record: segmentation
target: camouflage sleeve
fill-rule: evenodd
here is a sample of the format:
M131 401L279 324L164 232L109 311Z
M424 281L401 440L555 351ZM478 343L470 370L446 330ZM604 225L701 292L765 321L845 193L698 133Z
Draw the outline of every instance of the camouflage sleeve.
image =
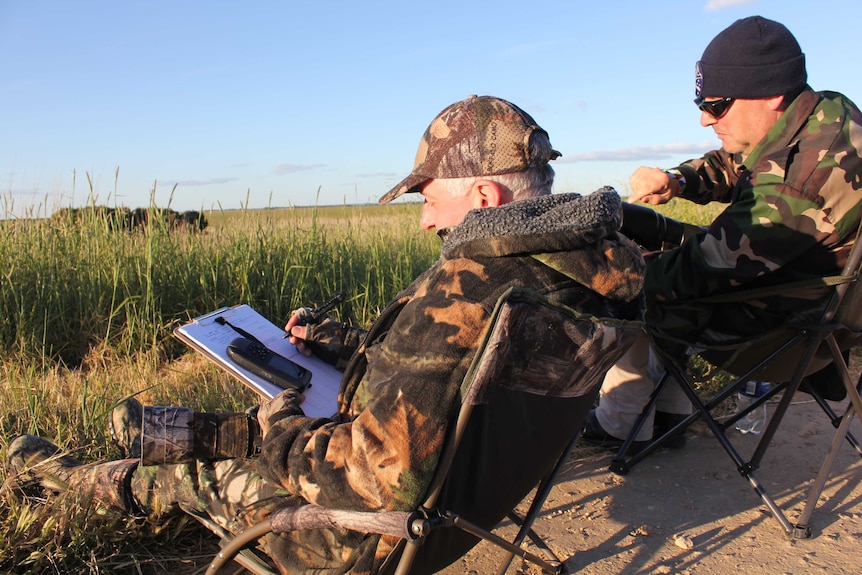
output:
M305 342L314 355L339 369L343 370L348 361L364 339L366 331L360 328L346 325L327 316L324 320L316 324L308 324Z
M313 503L345 509L375 510L412 508L420 499L431 480L445 436L448 421L455 408L458 390L490 314L489 306L465 296L457 277L443 265L438 276L425 282L437 288L422 289L403 307L383 340L369 343L365 353L367 368L350 405L350 418L347 422L299 417L289 417L275 423L265 438L258 468L266 479Z
M738 274L752 273L756 275L764 270L759 266L754 266L748 271L741 269L731 247L724 249L714 241L727 238L725 233L731 229L734 238L741 238L750 231L744 221L752 222L753 194L751 202L733 204L712 223L707 234L689 239L679 248L665 252L651 259L647 268L644 291L647 302L685 300L720 291L736 280ZM720 149L706 153L702 158L687 161L677 168L686 177L686 188L680 197L702 205L715 201L728 203L733 189L738 182L738 166L733 155Z
M826 100L809 117L784 119L800 126L798 138L788 146L786 140L766 147L767 152L754 159L751 169L742 173L733 190L733 203L710 224L706 234L697 236L677 249L660 255L648 265L645 283L646 302L691 299L732 289L780 270L779 280L838 272L843 264L839 253L852 238L859 222L862 163L857 134L861 129L858 109L850 105ZM699 169L719 177L706 159ZM717 188L725 188L731 180L723 180Z
M732 190L738 180L739 165L736 157L722 150L717 150L706 153L702 158L689 160L676 168L686 177L686 187L680 197L702 205L715 201L725 203L730 202Z
M782 269L797 260L820 244L825 247L838 243L834 225L818 205L816 198L807 198L785 183L770 181L768 173L758 177L759 183L743 189L738 198L710 224L706 233L690 239L679 248L659 255L647 267L645 290L647 302L656 301L686 300L728 291Z

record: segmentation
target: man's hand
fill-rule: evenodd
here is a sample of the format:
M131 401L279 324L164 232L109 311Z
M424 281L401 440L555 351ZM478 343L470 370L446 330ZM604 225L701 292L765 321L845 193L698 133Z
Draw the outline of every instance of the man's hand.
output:
M308 323L303 320L303 311L310 308L301 308L293 311L285 327L290 343L294 345L299 352L307 356L313 355L334 366L339 370L343 370L347 362L364 337L365 331L357 328L348 327L327 315L315 323Z
M291 312L291 315L284 328L288 335L289 342L296 347L297 351L306 356L311 356L313 352L304 344L307 337L307 331L306 322L302 319L305 314L303 313L307 308L300 308Z
M653 205L664 204L681 192L678 180L659 168L642 167L636 169L632 174L629 182L632 192L628 199L629 203L641 202Z
M282 419L294 415L305 415L300 406L302 399L302 395L293 389L287 389L274 397L263 401L257 409L257 419L261 429L262 436L266 435L273 424Z

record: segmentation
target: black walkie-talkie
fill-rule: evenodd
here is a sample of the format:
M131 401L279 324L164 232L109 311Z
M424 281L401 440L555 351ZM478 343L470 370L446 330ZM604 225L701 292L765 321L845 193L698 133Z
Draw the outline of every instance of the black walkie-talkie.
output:
M312 375L310 371L289 359L280 355L266 347L262 343L242 337L233 340L229 343L227 350L229 357L239 365L253 373L285 389L295 389L301 393L309 386Z

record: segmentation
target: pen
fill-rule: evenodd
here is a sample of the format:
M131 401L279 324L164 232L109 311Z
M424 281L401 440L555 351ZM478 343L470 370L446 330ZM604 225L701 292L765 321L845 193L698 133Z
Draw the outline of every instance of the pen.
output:
M346 294L343 292L338 292L318 307L306 312L303 319L305 324L317 324L321 317L333 309L346 298ZM283 337L284 340L289 337L291 333L287 332Z

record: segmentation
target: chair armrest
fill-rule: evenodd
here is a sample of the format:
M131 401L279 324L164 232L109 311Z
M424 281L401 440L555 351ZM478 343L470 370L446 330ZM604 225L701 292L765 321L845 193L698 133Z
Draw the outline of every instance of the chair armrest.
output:
M360 512L325 508L313 505L302 505L294 507L285 507L274 512L270 519L273 533L281 533L296 530L321 529L346 529L360 532L394 536L409 540L416 537L411 532L411 523L417 514L413 512L401 512L397 511L383 512Z

